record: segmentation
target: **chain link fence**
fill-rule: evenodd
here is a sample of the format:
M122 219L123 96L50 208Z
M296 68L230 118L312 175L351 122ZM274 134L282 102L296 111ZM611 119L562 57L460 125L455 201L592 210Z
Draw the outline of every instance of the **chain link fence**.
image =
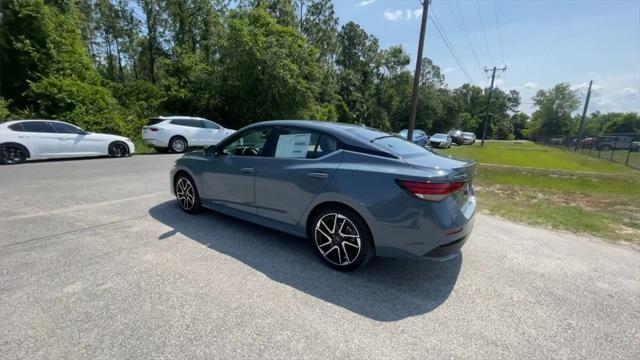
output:
M617 133L613 134L605 134L597 136L582 136L579 138L575 135L565 135L537 136L534 140L535 143L561 148L568 151L572 151L591 156L606 159L614 162L621 163L636 169L640 169L640 133Z

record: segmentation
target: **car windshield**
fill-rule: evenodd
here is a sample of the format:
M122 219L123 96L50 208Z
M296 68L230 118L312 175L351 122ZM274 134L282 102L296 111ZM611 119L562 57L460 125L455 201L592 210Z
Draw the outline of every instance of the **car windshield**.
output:
M432 136L431 139L438 140L444 140L446 139L446 135L440 134L436 134Z

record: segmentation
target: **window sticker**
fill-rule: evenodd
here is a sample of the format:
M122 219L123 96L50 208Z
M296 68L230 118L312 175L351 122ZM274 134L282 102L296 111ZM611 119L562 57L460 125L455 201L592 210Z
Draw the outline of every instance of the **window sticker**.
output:
M277 158L306 158L309 147L310 139L312 135L308 133L306 134L298 134L280 135L278 141L275 156Z

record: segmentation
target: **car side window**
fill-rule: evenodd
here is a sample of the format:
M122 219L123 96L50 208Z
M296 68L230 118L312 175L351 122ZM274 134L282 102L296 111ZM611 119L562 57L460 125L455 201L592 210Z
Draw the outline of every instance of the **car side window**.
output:
M235 138L232 142L222 146L221 152L225 155L246 156L264 156L263 152L268 139L271 133L272 129L271 127L261 127L263 128L253 129L243 133L239 137Z
M8 127L8 128L14 131L18 131L21 132L25 131L20 123L15 123L17 124L13 124L9 126Z
M55 130L48 122L44 121L28 121L21 123L23 127L25 132L46 133L53 133L57 132Z
M212 129L220 129L221 127L221 126L211 121L207 120L203 120L203 121L205 128Z
M206 128L206 126L202 120L190 119L192 120L186 120L188 121L188 125L186 126L190 126L196 128Z
M336 139L329 135L319 133L311 130L295 128L283 128L279 131L276 143L275 158L299 158L314 159L328 154L338 149L338 143Z
M76 127L72 125L64 123L52 122L51 121L51 126L55 129L57 133L78 134L80 130Z

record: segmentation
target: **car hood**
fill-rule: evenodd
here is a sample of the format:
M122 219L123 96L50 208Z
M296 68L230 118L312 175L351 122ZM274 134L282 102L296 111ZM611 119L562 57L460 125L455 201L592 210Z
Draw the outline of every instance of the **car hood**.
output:
M472 180L475 174L477 163L473 161L462 160L433 153L429 155L404 158L403 160L412 167L433 172L445 172L451 181L467 181Z

